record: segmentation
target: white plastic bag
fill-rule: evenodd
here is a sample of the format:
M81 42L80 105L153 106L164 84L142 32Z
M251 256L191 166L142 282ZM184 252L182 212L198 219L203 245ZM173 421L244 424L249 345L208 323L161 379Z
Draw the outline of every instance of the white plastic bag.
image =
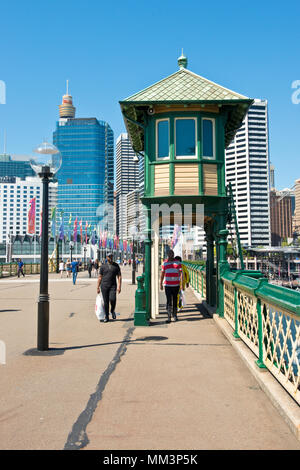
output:
M186 306L186 302L185 295L183 290L181 290L181 302L182 306Z
M95 313L99 321L100 320L104 320L105 316L104 303L103 298L101 293L97 295L96 300L95 309Z

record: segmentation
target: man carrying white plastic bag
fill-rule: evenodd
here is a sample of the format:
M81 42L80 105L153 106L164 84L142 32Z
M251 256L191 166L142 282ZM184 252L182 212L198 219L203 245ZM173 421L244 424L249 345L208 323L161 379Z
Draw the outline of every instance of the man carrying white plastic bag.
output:
M105 317L104 301L103 300L102 293L98 294L96 298L95 311L97 317L100 322L104 321Z

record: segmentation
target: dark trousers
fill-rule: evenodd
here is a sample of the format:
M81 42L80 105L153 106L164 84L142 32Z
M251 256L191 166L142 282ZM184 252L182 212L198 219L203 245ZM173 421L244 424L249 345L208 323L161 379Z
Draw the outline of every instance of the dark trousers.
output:
M101 290L104 304L105 314L105 315L108 320L109 316L109 303L111 306L111 312L112 314L115 310L116 302L116 286L112 286L108 287L104 286L101 286Z
M179 290L179 286L165 286L165 292L167 300L167 308L168 316L170 317L172 313L174 318L177 316L177 301Z
M22 268L18 268L18 273L17 274L19 278L21 273L23 276L24 278L25 276L25 275L23 271L23 266Z

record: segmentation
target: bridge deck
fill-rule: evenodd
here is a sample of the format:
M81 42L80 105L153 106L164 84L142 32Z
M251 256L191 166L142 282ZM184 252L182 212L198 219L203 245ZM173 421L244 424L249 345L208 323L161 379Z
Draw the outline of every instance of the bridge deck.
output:
M117 310L120 314L115 322L100 325L94 314L95 292L95 279L88 280L86 273L80 273L77 285L73 286L70 280L60 280L57 275L50 275L50 339L52 351L48 356L33 356L22 354L36 345L36 302L38 291L38 278L33 276L24 279L0 280L0 322L1 340L5 341L7 349L6 365L0 365L1 376L0 389L0 414L2 422L0 429L1 449L57 449L68 448L103 449L300 449L300 445L284 421L213 320L198 302L191 290L187 292L187 306L178 316L178 323L165 324L166 314L161 314L151 327L133 327L134 292L129 269L123 268L124 280L122 293L118 299Z

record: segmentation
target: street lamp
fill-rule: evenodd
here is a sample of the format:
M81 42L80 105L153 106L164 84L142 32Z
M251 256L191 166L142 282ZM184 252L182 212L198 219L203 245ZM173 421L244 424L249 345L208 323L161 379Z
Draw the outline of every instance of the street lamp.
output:
M86 256L87 248L85 244L84 249L84 271L86 268L87 261Z
M48 350L49 336L49 305L48 282L48 198L49 182L50 180L60 168L62 159L60 152L56 147L49 143L43 141L34 151L35 155L30 161L30 165L37 175L42 179L43 187L42 214L43 212L42 227L41 254L40 267L40 292L38 302L38 315L37 348L40 351L44 351Z
M133 226L129 228L129 231L132 237L132 242L133 246L132 253L132 284L135 284L136 264L135 251L135 242L134 244L135 238L133 237L137 234L138 230L136 226Z

